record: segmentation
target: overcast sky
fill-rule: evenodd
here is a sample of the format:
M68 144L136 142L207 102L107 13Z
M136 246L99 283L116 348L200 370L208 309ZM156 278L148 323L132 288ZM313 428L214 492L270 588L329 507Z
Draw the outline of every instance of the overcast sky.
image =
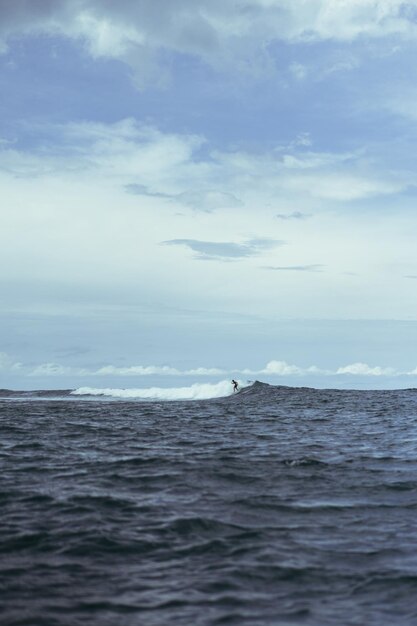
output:
M417 137L417 1L392 0L12 0L0 0L0 290L0 387L148 386L150 380L167 387L178 381L220 380L233 374L287 384L370 387L415 386L417 379L416 141Z

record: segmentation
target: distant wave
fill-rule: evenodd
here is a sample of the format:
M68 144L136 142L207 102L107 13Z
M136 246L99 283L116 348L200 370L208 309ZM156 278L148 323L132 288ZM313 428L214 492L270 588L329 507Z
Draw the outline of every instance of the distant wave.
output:
M229 396L233 394L232 386L230 380L225 380L214 384L204 383L206 384L197 383L187 387L183 387L163 388L159 387L124 389L112 388L101 388L81 387L71 392L72 395L85 396L105 396L117 398L152 400L202 400ZM239 383L241 387L247 387L249 383Z
M259 402L280 401L288 394L297 398L300 392L313 396L318 395L327 398L327 394L346 394L352 397L366 396L375 392L368 390L319 389L311 387L301 387L281 385L273 385L258 381L239 381L241 391L237 394L233 394L232 387L230 380L224 380L214 384L208 384L196 383L187 387L164 388L160 387L122 389L118 388L103 388L81 387L74 390L69 389L65 390L16 390L0 389L0 400L58 400L62 399L73 400L81 399L90 400L96 398L133 399L154 401L163 400L167 401L184 400L209 400L228 397L236 395L236 401L252 401ZM407 389L386 390L382 393L399 394L417 394L417 388L405 388ZM327 420L327 416L321 419Z

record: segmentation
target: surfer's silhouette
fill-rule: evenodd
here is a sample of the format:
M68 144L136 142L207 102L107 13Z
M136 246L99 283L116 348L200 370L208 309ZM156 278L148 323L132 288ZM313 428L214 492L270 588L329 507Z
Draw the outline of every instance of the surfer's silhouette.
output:
M232 379L231 383L233 386L233 391L235 392L239 391L238 384L238 382L233 379Z

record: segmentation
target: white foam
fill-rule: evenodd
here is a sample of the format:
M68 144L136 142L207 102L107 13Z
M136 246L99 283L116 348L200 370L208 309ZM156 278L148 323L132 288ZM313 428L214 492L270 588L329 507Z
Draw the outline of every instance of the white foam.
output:
M126 389L81 387L71 392L74 395L82 395L105 396L117 398L152 400L202 400L229 396L233 394L233 389L230 380L224 380L214 384L204 383L206 384L196 383L187 387L162 388L158 387ZM238 381L240 387L248 386L248 383L242 383Z

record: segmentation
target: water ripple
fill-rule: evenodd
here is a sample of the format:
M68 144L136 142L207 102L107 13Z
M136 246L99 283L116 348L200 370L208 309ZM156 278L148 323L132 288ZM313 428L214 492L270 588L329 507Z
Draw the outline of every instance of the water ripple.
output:
M68 399L68 392L50 392L44 401L41 394L0 398L0 594L0 622L6 626L76 626L94 622L103 626L163 626L167 624L276 626L293 625L410 626L417 623L417 409L415 391L338 391L285 388L257 384L235 397L207 401L163 403Z

